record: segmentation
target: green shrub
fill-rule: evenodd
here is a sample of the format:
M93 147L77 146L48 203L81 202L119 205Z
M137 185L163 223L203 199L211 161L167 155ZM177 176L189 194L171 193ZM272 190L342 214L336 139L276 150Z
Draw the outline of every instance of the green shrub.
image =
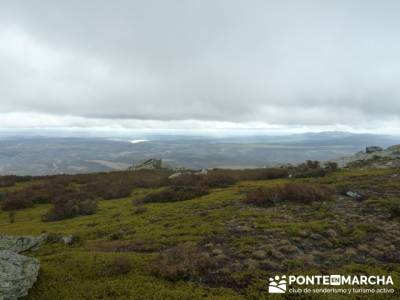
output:
M237 180L234 176L227 174L222 173L224 172L210 172L202 178L202 185L212 188L222 188L227 187L233 185L237 182Z
M278 199L279 201L280 193L279 195L280 190L276 188L270 188L266 189L258 189L258 190L247 193L246 197L244 201L248 204L252 204L258 206L272 206Z
M220 175L224 176L228 176L232 178L236 181L249 180L266 180L282 178L287 178L289 175L289 168L283 167L278 168L268 168L246 169L216 169L209 171L208 176ZM231 178L231 184L235 184Z
M324 201L330 199L332 193L329 189L322 186L309 184L299 183L287 183L282 189L281 198L286 201L304 203L310 203L316 201Z
M157 257L155 258L150 267L151 271L156 275L160 276L172 281L185 280L191 280L202 276L212 271L212 268L216 265L212 258L205 252L202 252L200 248L193 243L184 243L163 252Z
M179 176L168 180L169 184L169 185L178 186L195 186L200 185L202 177L202 176L190 174L183 174Z
M32 207L34 204L31 198L32 197L29 197L27 193L13 192L5 194L2 194L1 206L3 210L7 211L28 208Z
M260 172L260 175L254 180L267 180L274 179L285 178L289 176L289 172L288 169L284 168L266 168Z
M130 272L132 268L132 264L130 260L126 257L122 256L117 256L119 257L114 258L111 262L107 263L100 268L100 274L98 275L110 277L111 276L115 276L124 275Z
M329 162L325 163L325 169L327 169L329 171L333 172L337 170L338 168L338 164L335 162Z
M236 177L231 170L214 170L209 172L209 173L205 175L183 174L182 175L169 180L169 184L175 186L199 186L199 185L211 188L222 188L230 186L236 183L238 179L236 173Z
M2 209L5 210L22 209L31 207L35 204L47 203L51 203L54 198L58 197L58 195L69 194L75 191L67 184L63 184L58 182L52 181L46 182L30 186L24 189L14 191L6 193L3 198L2 205Z
M84 189L87 193L94 195L99 198L107 200L117 199L129 197L131 195L133 188L133 182L111 182L107 184L103 182L97 182L95 183L91 183L87 185Z
M270 206L277 202L281 202L285 201L299 203L310 203L316 201L323 201L328 200L331 196L332 192L328 189L322 186L302 183L289 183L282 186L278 186L266 189L261 189L253 192L249 192L244 200L245 203L251 204L259 206Z
M167 202L173 202L187 200L199 197L208 194L208 190L203 187L195 186L173 186L165 189L159 192L146 195L140 202L141 203Z
M48 222L61 220L74 217L81 215L89 215L94 214L97 208L97 201L87 195L80 193L70 193L72 194L60 195L54 199L54 205L46 214L42 216L42 220Z
M326 169L322 168L319 168L315 169L300 169L295 171L293 175L293 177L298 178L307 178L320 177L324 177L328 172Z
M4 176L0 176L0 187L9 187L13 186L17 183L29 181L33 178L29 176L22 176L10 175L6 175Z
M313 161L309 160L293 168L292 169L292 176L296 178L305 178L318 177L322 177L326 175L330 170L331 169L321 167L320 162L318 161Z

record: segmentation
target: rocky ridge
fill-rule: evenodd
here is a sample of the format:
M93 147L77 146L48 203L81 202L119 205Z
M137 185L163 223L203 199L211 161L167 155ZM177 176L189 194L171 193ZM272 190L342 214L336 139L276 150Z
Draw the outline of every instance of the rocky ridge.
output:
M400 144L389 147L385 149L377 146L370 146L366 147L365 151L361 151L351 156L342 157L335 161L338 163L339 167L345 167L355 163L367 163L369 162L372 167L384 168L399 167L400 165Z

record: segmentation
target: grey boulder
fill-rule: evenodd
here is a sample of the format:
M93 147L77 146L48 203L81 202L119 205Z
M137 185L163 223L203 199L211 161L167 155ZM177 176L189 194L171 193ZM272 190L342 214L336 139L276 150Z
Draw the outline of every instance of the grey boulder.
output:
M11 236L3 235L5 236L0 236L0 250L7 250L12 251L18 253L24 252L30 250L34 250L38 249L41 244L46 240L47 236L43 234L37 237L33 236Z
M37 259L21 255L9 250L0 250L0 299L5 300L13 300L27 295L29 290L33 285L37 278L40 266L39 262Z

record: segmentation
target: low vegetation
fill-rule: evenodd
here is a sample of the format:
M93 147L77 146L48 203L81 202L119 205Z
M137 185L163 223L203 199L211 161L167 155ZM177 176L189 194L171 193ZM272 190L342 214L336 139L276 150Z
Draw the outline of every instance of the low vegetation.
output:
M25 191L21 193L13 192L11 192L6 194L2 194L0 196L2 210L9 211L21 209L32 207L34 204L31 198L28 193Z
M399 224L400 175L398 169L338 169L311 162L298 167L290 167L252 170L213 170L201 175L185 175L169 178L173 172L167 170L89 174L85 175L37 177L0 188L1 199L0 224L2 234L19 235L38 235L46 232L49 236L48 243L32 254L41 261L39 279L30 291L28 300L58 299L268 299L266 288L270 274L384 274L393 276L395 293L385 295L373 295L372 299L393 299L399 296L400 264L398 253L400 247ZM324 176L302 176L300 172L324 169ZM345 190L367 195L366 199L358 200L346 194ZM64 236L73 236L73 242L67 245L62 241ZM346 295L346 299L357 299L357 295Z
M42 216L42 220L47 222L52 221L56 221L79 216L82 215L90 215L95 213L97 208L97 203L96 199L91 199L89 196L82 193L69 193L71 194L59 195L53 199L53 207L48 210L47 213Z
M244 201L249 204L253 204L259 206L270 206L276 203L285 201L290 202L298 203L307 204L311 203L315 201L323 201L328 200L331 196L332 192L328 188L317 185L301 183L288 183L283 186L277 186L264 189L261 189L254 191L248 193L246 198Z
M234 176L227 174L223 172L213 171L215 172L211 172L203 177L201 182L200 184L207 187L212 188L222 188L227 187L233 185L237 182L237 180Z
M32 180L32 177L30 176L22 176L8 175L6 176L0 176L0 188L5 187L11 187L18 183L24 182Z
M194 280L200 278L213 270L216 264L207 252L202 250L194 243L183 243L162 252L152 261L150 268L153 274L160 276L172 281L185 280Z
M330 172L337 170L337 164L333 162L329 162L327 163L322 167L319 161L314 161L308 160L308 161L297 166L292 169L292 176L296 178L305 178L318 177L322 177L326 175Z
M155 171L144 170L136 172L117 172L79 175L69 175L49 176L31 179L30 180L34 183L22 189L11 190L3 193L0 199L2 209L8 211L17 210L32 207L36 204L53 204L53 207L42 217L43 221L55 221L82 215L87 215L95 213L96 209L96 201L100 199L112 200L113 199L119 199L130 196L134 188L147 188L163 186L167 184L167 178L171 172L167 170ZM28 180L25 177L22 181Z
M163 189L162 191L148 194L144 198L139 201L139 203L145 203L166 202L173 202L187 200L192 199L208 194L208 190L203 187L199 186L173 186Z
M100 268L99 273L100 276L108 277L125 275L129 273L132 269L132 264L130 259L124 256L117 256L111 261L105 264Z

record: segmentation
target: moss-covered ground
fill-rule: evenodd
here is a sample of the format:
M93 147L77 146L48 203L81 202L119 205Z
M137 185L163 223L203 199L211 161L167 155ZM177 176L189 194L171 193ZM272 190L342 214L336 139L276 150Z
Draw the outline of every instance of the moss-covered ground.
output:
M12 218L8 212L0 211L0 233L12 235L37 235L42 233L64 235L73 235L79 237L79 242L72 245L65 245L61 243L46 243L39 250L27 254L37 257L41 263L40 276L26 299L258 299L281 298L267 294L268 277L277 274L351 274L392 275L395 283L395 294L372 295L373 299L400 299L400 218L390 215L389 204L400 202L400 180L399 169L353 169L337 171L320 178L241 181L230 187L212 190L208 195L190 200L168 203L135 204L147 194L158 190L153 188L135 188L130 197L112 200L100 200L95 214L83 216L52 222L43 222L41 217L49 208L51 204L37 204L33 207L16 211ZM156 274L151 269L154 259L162 252L188 242L198 245L212 257L219 261L215 274L215 282L193 278L172 280ZM243 203L246 193L255 189L281 185L289 181L317 183L333 188L335 194L330 201L307 204L282 202L270 207L258 207ZM115 259L125 257L131 263L128 271L120 274L109 271ZM356 200L339 193L340 189L354 190L368 195L367 200ZM287 299L340 299L340 295L295 296L286 294ZM22 188L34 182L16 184L12 189ZM364 299L354 295L341 298Z

